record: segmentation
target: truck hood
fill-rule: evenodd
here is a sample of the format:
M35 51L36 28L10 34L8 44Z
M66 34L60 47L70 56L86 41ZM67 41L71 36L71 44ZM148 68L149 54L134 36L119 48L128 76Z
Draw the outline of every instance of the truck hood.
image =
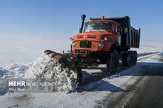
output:
M76 40L87 39L103 39L107 34L107 36L113 34L109 32L105 32L93 31L94 32L89 32L79 33L73 37L75 41Z

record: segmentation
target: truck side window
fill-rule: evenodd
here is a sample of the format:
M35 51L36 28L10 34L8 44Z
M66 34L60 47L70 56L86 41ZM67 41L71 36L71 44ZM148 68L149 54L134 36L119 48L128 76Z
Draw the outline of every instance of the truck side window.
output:
M126 27L125 26L124 32L127 33L128 32L128 28Z
M116 32L116 27L114 23L112 23L112 31L115 32Z
M115 30L118 34L118 26L116 26L116 30Z
M117 33L121 33L121 30L119 26L116 26L116 31Z
M118 32L121 33L121 29L118 25Z

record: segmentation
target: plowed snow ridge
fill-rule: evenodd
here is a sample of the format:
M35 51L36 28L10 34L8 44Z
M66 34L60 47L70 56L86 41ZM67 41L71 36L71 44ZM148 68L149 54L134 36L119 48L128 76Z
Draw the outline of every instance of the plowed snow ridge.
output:
M51 86L47 88L51 91L66 91L66 92L70 91L75 90L76 86L75 80L77 76L75 75L77 74L73 74L74 72L68 69L63 67L62 65L57 62L53 61L52 59L47 56L49 55L42 54L38 59L33 62L26 74L25 77L26 78L36 79L39 82L48 82Z

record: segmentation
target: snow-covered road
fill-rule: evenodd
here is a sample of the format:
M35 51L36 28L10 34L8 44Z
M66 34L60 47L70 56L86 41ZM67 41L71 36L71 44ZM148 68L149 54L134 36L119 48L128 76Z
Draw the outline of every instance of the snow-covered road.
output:
M109 97L110 97L109 94L107 99L106 97L103 101L105 107L114 108L162 108L163 104L162 102L163 98L163 93L162 95L163 88L162 84L163 80L163 56L157 57L159 56L154 56L149 59L144 60L145 63L143 69L142 73L143 73L139 79L133 85L128 87L128 92L123 93L114 100L110 100Z
M80 87L78 91L72 93L68 93L68 94L62 92L40 93L25 93L27 94L13 93L7 94L3 96L0 96L0 102L1 108L17 108L15 107L22 108L88 108L106 106L106 97L110 99L107 99L107 101L111 101L116 100L116 98L124 93L125 93L129 92L128 88L141 78L145 76L143 76L144 69L145 71L149 66L152 67L156 67L162 63L163 62L159 59L161 55L154 55L149 58L146 58L141 60L133 67L124 70L116 74L102 79L94 82L90 82ZM88 72L86 73L90 73L92 72L97 73L93 70L84 70ZM131 94L128 99L130 99L130 97L134 94ZM99 72L99 69L95 71Z

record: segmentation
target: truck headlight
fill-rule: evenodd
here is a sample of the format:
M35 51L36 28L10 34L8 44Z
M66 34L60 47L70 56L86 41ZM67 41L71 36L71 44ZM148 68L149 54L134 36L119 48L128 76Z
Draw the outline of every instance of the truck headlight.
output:
M104 40L107 41L109 39L106 37L104 37Z
M104 48L104 45L100 43L98 44L99 48Z

